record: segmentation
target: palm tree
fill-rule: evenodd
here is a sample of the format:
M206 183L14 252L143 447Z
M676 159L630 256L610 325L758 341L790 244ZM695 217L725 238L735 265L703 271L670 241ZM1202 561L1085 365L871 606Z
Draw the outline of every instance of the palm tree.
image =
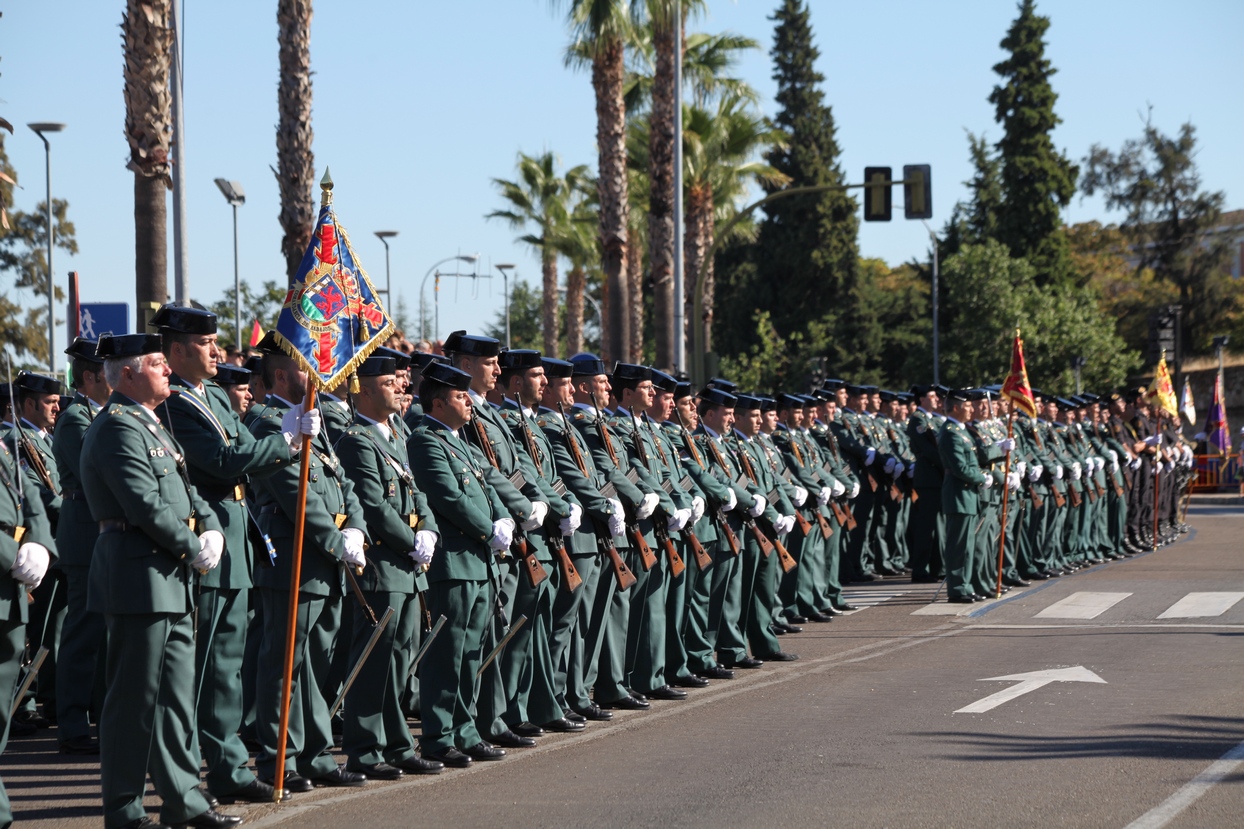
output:
M166 190L171 188L169 149L172 125L169 81L173 35L170 23L170 0L128 0L121 25L124 49L124 96L126 109L125 130L131 154L127 166L135 175L134 196L136 297L140 318L151 303L162 304L167 300L167 261Z
M589 171L586 165L579 165L567 171L564 177L557 176L555 156L549 151L540 156L535 157L520 153L518 159L518 181L493 179L493 184L500 189L502 196L510 205L509 209L493 211L485 217L505 219L513 229L531 228L532 232L520 236L518 240L533 246L540 253L543 279L542 301L543 352L550 357L557 354L560 327L558 317L559 304L558 249L554 241L571 218L572 200L579 198ZM579 321L582 315L580 294Z
M278 0L277 8L279 55L279 74L278 97L279 120L276 137L278 162L276 172L281 198L280 223L283 229L282 252L286 260L288 278L293 279L313 232L316 213L313 191L315 180L311 118L312 93L309 44L312 13L312 0Z
M596 232L599 223L597 207L593 199L587 198L589 187L594 190L594 183L586 179L581 186L581 193L584 197L577 202L568 221L559 227L550 242L569 263L566 280L565 319L566 355L573 355L583 350L584 344L583 328L585 291L589 272L599 267L600 256L598 236Z
M625 79L625 45L639 14L639 8L626 0L567 0L573 39L565 60L569 66L580 66L585 59L590 61L592 82L596 100L598 162L599 224L608 311L602 350L607 359L624 358L631 350L627 312L629 289L627 262L629 204L626 162L626 118L623 94Z
M763 162L753 159L759 150L781 143L784 135L761 116L753 112L747 99L737 95L727 95L711 110L695 106L684 108L684 174L686 223L687 227L684 245L687 278L686 315L689 324L702 324L706 351L711 349L714 283L713 262L705 259L714 242L716 221L724 221L734 214L738 200L746 194L748 186L754 181L779 188L788 182L786 176ZM705 271L703 318L695 322L691 317L696 279L703 267Z

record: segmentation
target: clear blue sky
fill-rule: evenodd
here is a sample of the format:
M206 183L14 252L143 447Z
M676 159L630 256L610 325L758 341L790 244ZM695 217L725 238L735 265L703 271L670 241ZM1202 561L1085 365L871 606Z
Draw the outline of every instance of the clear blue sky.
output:
M539 280L538 260L508 228L483 216L500 205L491 178L512 177L516 153L554 150L566 165L595 162L593 100L589 76L562 65L568 29L547 0L457 0L451 3L318 0L312 33L316 166L332 166L338 212L374 282L384 282L383 249L373 230L398 229L392 250L393 291L416 309L421 278L434 261L458 252L481 252L485 261L517 263L520 277ZM1000 137L987 97L997 79L990 67L1004 56L998 44L1017 10L1007 0L873 0L868 3L810 0L826 100L833 106L847 176L858 181L865 165L932 164L935 224L940 229L970 174L965 129ZM1244 207L1244 112L1237 87L1244 74L1244 5L1234 0L1196 0L1175 5L1153 0L1040 0L1038 10L1052 18L1047 54L1057 68L1057 145L1079 161L1095 141L1114 148L1140 133L1146 106L1167 133L1190 119L1198 128L1203 185L1226 192L1229 208ZM24 124L44 120L67 122L67 131L53 138L53 195L69 200L81 252L56 258L58 284L69 270L81 271L84 301L133 300L132 182L123 130L121 0L28 0L0 5L0 113L19 128L5 143L20 181L16 207L30 210L44 195L42 143ZM244 281L283 280L275 164L277 53L274 0L188 0L184 17L187 202L191 295L202 302L217 301L233 280L231 211L212 182L219 175L242 182L248 198L240 213L240 268ZM741 32L764 47L741 64L740 73L761 92L763 111L773 115L770 49L774 0L710 0L708 16L692 23L690 30ZM446 285L441 301L441 335L457 327L478 329L502 307L500 281ZM861 252L894 263L928 256L928 238L920 223L903 221L900 212L894 222L862 227ZM1111 219L1098 201L1077 198L1067 220Z

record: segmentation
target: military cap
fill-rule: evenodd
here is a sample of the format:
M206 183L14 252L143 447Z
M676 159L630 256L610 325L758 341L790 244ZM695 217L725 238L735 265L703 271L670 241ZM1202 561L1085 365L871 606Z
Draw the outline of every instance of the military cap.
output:
M16 378L15 384L20 391L38 394L52 394L61 395L62 387L58 378L26 371L20 371Z
M614 367L612 378L617 381L622 382L632 382L636 383L646 381L651 381L653 377L651 368L642 365L617 362Z
M776 397L776 402L778 411L784 411L796 408L802 408L804 404L801 398L797 395L786 393L779 393Z
M555 358L544 357L541 361L547 377L558 378L568 378L572 376L574 367L572 363Z
M778 405L776 399L770 396L764 395L766 396L760 396L761 404L761 410L765 412L774 411L778 410Z
M867 385L845 384L844 386L850 396L857 396L863 394L871 394L879 389L875 386Z
M692 396L692 384L687 381L679 381L673 394L676 401L688 397Z
M1065 410L1073 410L1079 408L1079 404L1071 399L1059 396L1054 398L1054 400L1058 408Z
M890 390L880 390L879 395L882 402L894 402L898 400L898 393Z
M269 330L264 336L257 345L255 349L264 354L284 353L277 341L275 330Z
M912 395L917 398L923 397L935 388L930 384L915 384L910 387L909 392Z
M606 370L602 360L594 354L584 352L574 355L569 360L573 366L573 376L589 376L594 377L602 374L606 374Z
M428 366L434 363L450 364L448 358L427 352L414 352L410 357L410 361L413 368L421 372L425 371Z
M1105 400L1111 403L1115 402L1119 400L1123 399L1123 395L1117 391L1113 391L1102 397L1101 400Z
M990 392L996 396L1001 393L1002 388L1002 384L998 383L993 383L982 386L983 389Z
M914 393L908 392L900 392L897 396L900 402L906 404L911 404L916 402L919 398Z
M159 352L162 346L162 339L160 334L145 334L107 335L102 335L97 345L97 355L105 359L119 359Z
M500 351L500 364L503 369L524 370L535 368L541 366L541 354L538 350L522 349L511 349Z
M979 387L973 390L975 397L972 399L981 400L993 400L998 399L998 394L990 389L989 387Z
M970 389L954 389L948 391L946 395L947 400L958 402L970 401L976 398L973 397L974 390Z
M217 332L217 318L215 314L201 309L169 303L160 307L149 321L149 325L160 330L186 334L212 334Z
M60 396L59 405L60 411L64 411L74 402L74 396L62 395Z
M243 368L252 374L258 373L262 371L262 356L258 355L252 355L246 359Z
M760 410L762 403L760 398L752 395L742 394L735 395L736 401L735 405L737 409L754 410Z
M946 396L951 390L950 388L944 385L935 383L931 387L932 390L937 392L939 396Z
M736 393L738 388L737 383L718 377L710 379L706 385L705 389L717 389L732 394Z
M229 364L222 363L217 365L217 373L212 379L219 385L223 386L230 385L244 385L249 384L252 374L252 372L246 368Z
M453 352L475 357L492 357L499 356L501 348L500 341L490 337L475 335L468 335L465 330L451 332L444 342L444 351L448 353Z
M395 362L397 370L405 370L410 368L411 363L411 359L409 355L399 350L382 346L375 349L371 356L391 357Z
M368 377L394 375L397 370L397 362L395 358L389 356L372 354L358 366L357 373L359 377Z
M1078 396L1084 401L1086 405L1090 405L1101 402L1102 398L1094 393L1085 392Z
M651 369L651 378L654 385L660 391L672 393L676 391L678 381L671 375L656 369Z
M77 337L64 351L64 353L74 359L79 359L94 364L102 364L103 360L97 354L97 345L95 341L81 337Z
M826 401L835 400L836 398L833 392L825 387L814 390L812 396L818 401Z
M1030 391L1035 400L1035 398L1045 397L1040 389L1030 387Z
M830 392L835 392L847 385L842 379L826 379L822 384L821 388Z
M731 408L735 407L737 400L735 395L717 388L706 388L700 391L698 396L700 400L711 405Z
M1147 390L1145 386L1141 386L1137 387L1130 387L1124 391L1123 395L1125 400L1130 403L1134 402L1138 399L1143 397L1147 394Z
M446 363L433 362L424 369L422 377L425 382L430 381L439 383L460 391L465 391L469 389L472 376Z

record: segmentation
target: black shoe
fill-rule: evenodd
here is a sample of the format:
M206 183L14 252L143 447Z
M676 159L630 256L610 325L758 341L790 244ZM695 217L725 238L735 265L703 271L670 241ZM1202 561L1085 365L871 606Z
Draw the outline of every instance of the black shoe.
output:
M506 756L506 752L502 749L494 746L483 740L472 746L464 748L461 751L473 760L484 761L498 761L502 759Z
M836 610L832 605L827 607L818 609L818 613L828 616L832 617L842 615L841 611Z
M974 595L954 595L948 597L947 601L950 603L969 604L975 603L976 600Z
M339 765L332 772L312 779L312 784L323 787L356 787L365 785L367 781L367 775L347 770Z
M119 829L171 829L165 824L159 823L146 816L144 816L122 825Z
M876 568L876 574L883 576L897 576L901 574L897 571L887 567L880 567Z
M632 696L626 696L617 700L600 702L598 706L602 709L631 710L646 710L650 708L649 703L640 700Z
M842 613L858 610L862 608L845 602L834 604L833 609Z
M910 579L912 583L937 583L941 580L932 576L926 575L919 575L913 574Z
M402 770L384 762L373 764L360 764L346 769L350 773L361 774L367 779L391 781L400 779L403 775Z
M209 809L216 809L220 804L217 798L209 792L207 788L202 785L198 787L200 793L208 804Z
M991 595L976 593L973 597L975 602L980 602L989 601L995 598Z
M37 711L20 711L12 717L12 722L15 723L21 722L32 726L36 729L46 728L50 727L51 723L48 719Z
M779 651L771 654L758 654L756 658L766 662L787 662L796 661L800 658L795 654L787 652Z
M39 727L24 721L20 720L15 717L10 721L9 734L9 738L22 738L31 736L37 733Z
M776 635L794 634L803 632L803 628L796 625L783 623L776 620L771 623L771 628Z
M827 623L832 622L832 614L825 614L818 611L813 611L809 613L807 617L810 622L817 623Z
M670 684L677 687L686 688L701 688L706 687L710 684L708 680L698 676L691 675L686 677L676 677L671 680Z
M743 659L733 663L727 663L723 662L721 666L731 669L759 669L764 664L761 660L747 655Z
M446 765L439 761L427 759L416 755L392 764L406 774L425 775L442 773Z
M1053 577L1047 572L1040 572L1027 577L1033 580L1048 580Z
M250 802L272 802L274 791L272 786L257 779L254 779L244 786L231 792L221 795L217 798L221 803L232 804L239 801Z
M574 711L568 711L564 713L564 718L569 721L575 723L582 723L586 724L588 718Z
M243 818L218 812L210 807L207 811L183 823L174 825L174 829L183 829L187 827L195 827L195 829L227 829L243 823Z
M634 689L627 689L629 694L638 701L643 703L647 703L648 699L646 695L641 692Z
M583 731L586 727L585 722L576 722L563 718L543 724L543 729L550 732L561 733L575 733Z
M733 671L719 665L714 666L697 672L698 676L706 680L717 679L725 680L734 679L735 675Z
M664 685L652 690L644 692L646 696L652 699L671 701L678 701L685 700L688 695L686 691L668 686Z
M852 582L873 582L878 580L878 576L873 573L864 573L852 578Z
M508 729L500 733L489 736L489 741L499 746L503 746L509 748L526 748L535 747L537 744L536 740L530 737L521 736L512 730ZM472 753L470 756L475 757Z
M1022 578L1006 578L1002 581L1005 585L1013 587L1025 587L1030 586L1031 582Z
M472 758L455 747L451 747L443 749L423 752L423 759L427 761L440 762L444 767L465 768L472 766Z
M1044 573L1046 578L1057 578L1062 576L1063 572L1060 570L1051 569L1047 569Z
M604 710L593 702L589 707L574 709L574 713L589 721L611 721L613 717L612 712ZM569 718L569 712L566 717Z
M97 755L100 753L99 743L97 739L87 735L81 735L60 742L60 753L67 755L78 755L82 756Z
M529 722L524 722L510 728L513 733L523 737L537 737L544 734L544 729Z
M311 781L296 772L290 772L285 775L284 782L284 790L286 794L311 792L313 788ZM270 786L275 786L275 781L271 779L261 779L259 781Z
M795 613L787 613L786 618L789 623L795 625L805 624L808 620L805 616Z

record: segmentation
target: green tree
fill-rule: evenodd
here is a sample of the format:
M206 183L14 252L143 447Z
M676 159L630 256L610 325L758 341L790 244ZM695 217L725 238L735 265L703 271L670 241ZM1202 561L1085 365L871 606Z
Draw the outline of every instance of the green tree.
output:
M1138 272L1149 268L1157 279L1178 288L1178 300L1184 307L1184 346L1193 351L1209 351L1213 336L1224 333L1241 310L1240 289L1223 269L1233 239L1213 232L1220 220L1226 194L1203 191L1195 161L1196 147L1195 127L1186 122L1175 137L1165 135L1153 124L1150 113L1141 138L1128 140L1117 154L1095 144L1084 161L1087 169L1083 185L1085 195L1103 194L1108 209L1121 211L1126 215L1119 227Z
M509 299L511 344L514 349L541 349L543 341L542 313L543 309L541 290L532 287L526 280L519 279L511 288ZM485 335L499 340L504 344L506 340L505 311L503 307L496 315L492 323L485 328Z
M953 255L964 244L979 244L989 239L998 239L998 223L1003 198L1000 157L993 153L983 134L979 136L968 131L970 157L974 171L973 177L962 184L970 189L970 200L957 202L943 232L944 240L939 246L939 255L946 256Z
M1073 196L1079 168L1054 147L1050 133L1061 121L1053 109L1058 97L1049 81L1056 71L1046 57L1044 36L1050 25L1049 18L1035 13L1035 0L1021 0L1018 14L1000 45L1010 55L992 68L1002 79L988 98L995 107L995 119L1003 128L1003 136L998 145L1003 199L998 206L997 237L1008 247L1013 256L1026 258L1036 266L1041 283L1070 277L1067 243L1063 233L1061 212Z

